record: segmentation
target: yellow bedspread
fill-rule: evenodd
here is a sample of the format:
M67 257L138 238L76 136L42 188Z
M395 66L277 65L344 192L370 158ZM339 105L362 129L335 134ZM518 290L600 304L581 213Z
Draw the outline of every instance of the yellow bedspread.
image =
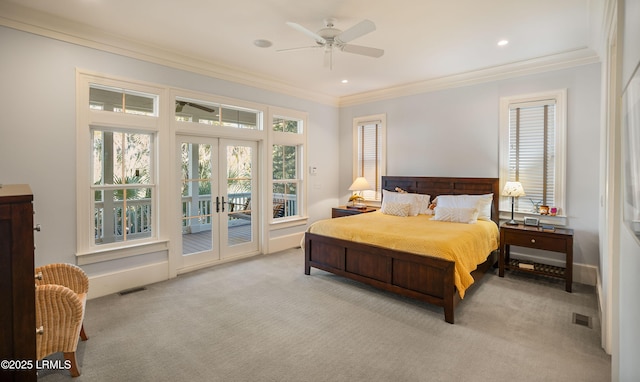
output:
M410 217L401 217L389 215L377 212L367 213L333 219L322 220L312 224L307 231L311 233L343 239L356 242L365 243L407 252L432 256L455 261L455 284L459 292L460 297L463 298L466 290L474 281L471 272L476 269L478 265L485 261L488 254L498 248L499 234L497 225L491 221L479 221L474 224L467 224L436 221L432 221L430 215L421 215Z

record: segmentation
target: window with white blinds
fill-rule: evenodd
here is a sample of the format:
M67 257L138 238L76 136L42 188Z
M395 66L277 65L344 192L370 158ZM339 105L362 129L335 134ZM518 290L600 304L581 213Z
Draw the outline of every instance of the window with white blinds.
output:
M539 206L544 205L558 208L558 214L564 215L564 187L565 145L564 140L566 128L565 106L566 91L559 91L554 93L517 97L502 98L501 103L501 111L504 119L501 131L501 184L511 180L521 182L526 195L515 199L515 210L524 213L536 213ZM502 210L510 209L510 199L509 207Z
M363 191L362 194L366 201L381 201L381 176L385 175L385 144L386 136L384 115L373 116L358 118L354 119L354 167L353 178L361 177L365 177L372 189Z
M555 170L555 100L548 100L537 104L515 104L510 106L509 135L509 167L508 180L519 181L525 190L528 200L517 199L515 208L520 211L532 207L531 199L540 205L552 206L556 205L554 197Z

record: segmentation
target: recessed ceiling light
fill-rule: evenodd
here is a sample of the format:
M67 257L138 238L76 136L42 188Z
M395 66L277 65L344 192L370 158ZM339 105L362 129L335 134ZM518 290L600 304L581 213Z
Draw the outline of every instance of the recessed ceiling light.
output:
M270 47L272 44L272 42L268 40L260 39L258 39L254 41L254 45L258 47L265 48Z
M347 79L343 79L342 81L341 79L341 83L345 84L349 82L348 81Z
M504 39L502 40L500 40L497 45L500 46L504 46L508 44L509 42L508 40Z

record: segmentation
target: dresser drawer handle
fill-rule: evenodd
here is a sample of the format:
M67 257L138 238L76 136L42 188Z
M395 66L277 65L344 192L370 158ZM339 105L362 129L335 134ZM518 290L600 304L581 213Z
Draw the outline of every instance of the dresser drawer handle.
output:
M535 243L536 242L535 239L531 239L531 243Z

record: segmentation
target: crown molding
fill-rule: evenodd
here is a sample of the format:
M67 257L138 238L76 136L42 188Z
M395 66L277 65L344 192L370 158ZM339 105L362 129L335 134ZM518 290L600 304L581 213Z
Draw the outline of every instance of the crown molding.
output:
M586 48L558 54L434 79L430 79L341 97L336 97L310 91L252 72L216 63L208 62L193 56L128 39L77 23L11 3L0 2L0 25L14 29L78 45L158 64L252 87L270 91L337 107L344 107L400 97L477 84L599 62L598 54L590 49Z
M588 48L581 49L509 64L492 67L464 73L422 81L341 97L339 106L344 107L424 93L478 84L539 73L563 69L600 62L599 56L592 50Z
M125 38L90 27L14 4L0 3L0 25L41 36L61 41L162 65L236 83L279 93L333 106L338 106L339 100L335 97L306 90L264 76L260 74L216 63L208 62L192 56L173 51L168 51L159 47Z

